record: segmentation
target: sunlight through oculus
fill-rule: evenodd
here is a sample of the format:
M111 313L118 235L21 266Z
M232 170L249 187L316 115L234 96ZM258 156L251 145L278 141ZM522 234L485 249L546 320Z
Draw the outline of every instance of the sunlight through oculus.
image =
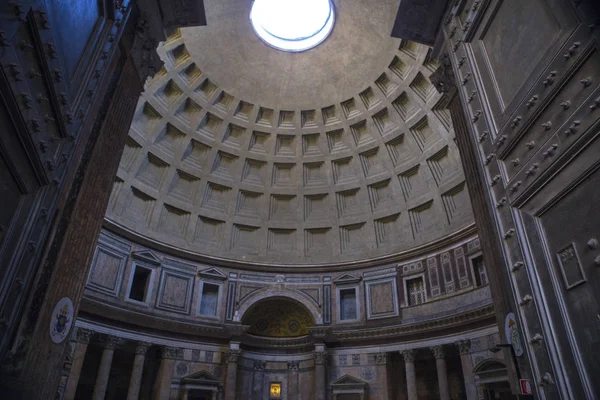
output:
M307 50L316 46L326 39L331 32L334 22L334 10L330 0L255 0L250 13L250 18L254 29L258 36L269 45L278 49L291 52L297 52Z

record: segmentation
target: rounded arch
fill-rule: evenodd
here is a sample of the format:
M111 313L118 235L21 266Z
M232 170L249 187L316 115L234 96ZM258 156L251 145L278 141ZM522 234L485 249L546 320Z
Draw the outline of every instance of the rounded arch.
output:
M483 372L493 371L500 370L507 368L504 362L496 359L488 359L490 358L479 361L475 366L473 370L475 374Z
M273 290L270 288L265 288L249 295L247 299L241 304L239 306L234 315L234 321L241 322L246 312L259 302L270 299L284 298L299 304L309 311L317 325L322 324L322 316L320 311L315 304L313 299L306 294L295 290Z
M495 359L486 359L477 363L474 368L473 372L476 376L480 384L490 384L502 382L508 382L508 373L507 368L505 363L499 360Z

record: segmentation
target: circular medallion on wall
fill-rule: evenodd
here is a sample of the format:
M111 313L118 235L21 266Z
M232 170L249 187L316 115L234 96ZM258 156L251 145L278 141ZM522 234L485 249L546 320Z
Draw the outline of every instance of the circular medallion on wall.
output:
M257 321L256 326L257 330L263 332L261 331L265 331L268 327L268 321L264 319L260 319L262 320Z
M289 320L288 326L289 330L293 333L296 333L300 328L300 324L295 320L291 320L290 322Z
M69 332L73 321L74 308L71 299L66 296L58 301L51 314L49 330L51 339L54 343L60 343L65 339Z
M179 376L182 376L187 374L188 372L188 367L186 363L179 363L176 368L176 371Z
M360 373L361 378L366 381L372 381L375 375L375 373L373 367L368 366L366 367L362 367Z

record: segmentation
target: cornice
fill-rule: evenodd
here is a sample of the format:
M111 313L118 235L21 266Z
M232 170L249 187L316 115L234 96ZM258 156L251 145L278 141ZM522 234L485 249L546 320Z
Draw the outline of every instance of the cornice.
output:
M223 338L240 337L244 345L265 348L294 348L305 347L321 340L334 341L349 342L366 340L397 339L412 335L445 330L458 327L487 319L494 316L493 304L488 304L484 306L445 317L430 320L417 323L386 326L374 328L361 328L341 329L334 327L318 326L311 330L311 334L296 338L271 338L255 336L245 333L247 326L238 324L220 324L210 325L194 321L193 323L160 316L142 314L138 312L110 305L84 296L81 307L82 310L117 322L124 322L152 329L158 329L170 333L198 336Z
M457 245L461 242L474 238L477 234L475 224L472 223L442 238L410 249L387 255L360 260L335 263L313 264L280 264L253 262L246 262L198 253L164 243L140 234L121 225L105 216L103 226L106 230L147 248L157 251L169 256L178 257L186 260L230 268L236 268L240 270L275 273L288 273L297 271L322 273L340 271L347 271L380 266L384 264L403 263L419 258L425 258L432 253L436 253Z
M353 330L332 330L332 336L341 341L349 341L369 339L395 338L411 334L445 329L485 319L494 315L494 306L490 304L479 308L446 317L408 325L396 325L392 326Z

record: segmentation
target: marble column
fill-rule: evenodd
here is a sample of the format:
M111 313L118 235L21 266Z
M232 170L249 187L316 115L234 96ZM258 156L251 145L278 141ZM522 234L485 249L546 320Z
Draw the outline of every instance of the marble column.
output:
M225 400L236 400L237 398L236 394L237 388L237 376L238 362L241 352L239 348L239 343L234 345L230 345L230 349L227 355L227 371L225 393Z
M470 348L471 344L470 340L462 340L455 343L459 350L461 361L466 397L467 400L478 400L479 398L477 388L475 381L475 376L473 372L473 365L472 360L470 354Z
M415 349L409 349L401 352L405 361L405 365L407 388L408 400L418 400L417 393L416 376L414 363L415 359Z
M73 400L75 397L76 391L88 345L93 333L93 331L81 328L78 328L77 333L77 343L75 347L75 351L72 364L71 369L64 394L64 400Z
M430 348L434 356L436 361L436 365L438 380L439 392L439 396L440 400L450 400L450 396L448 382L447 371L443 346L439 345Z
M391 397L390 388L388 382L388 353L378 353L375 355L376 367L376 372L378 388L377 389L377 400L386 400Z
M104 400L108 384L112 361L114 353L114 350L118 342L119 338L114 336L107 336L98 371L94 389L92 396L92 400Z
M299 377L299 361L292 361L288 363L288 391L287 400L297 400L299 397L298 393L299 387L299 381L298 383Z
M166 400L170 399L171 383L173 376L175 360L182 357L178 348L165 346L161 352L161 360L153 392L153 400Z
M315 385L315 400L327 400L326 374L327 354L324 344L319 344L315 346L315 351L314 355L315 359L315 375L314 379Z
M265 361L255 360L253 366L254 370L252 390L252 394L253 400L263 400L264 380L264 371L266 363Z
M127 400L137 400L139 396L140 386L141 384L146 353L151 344L147 342L138 342L136 345L134 362L133 364L127 396Z

